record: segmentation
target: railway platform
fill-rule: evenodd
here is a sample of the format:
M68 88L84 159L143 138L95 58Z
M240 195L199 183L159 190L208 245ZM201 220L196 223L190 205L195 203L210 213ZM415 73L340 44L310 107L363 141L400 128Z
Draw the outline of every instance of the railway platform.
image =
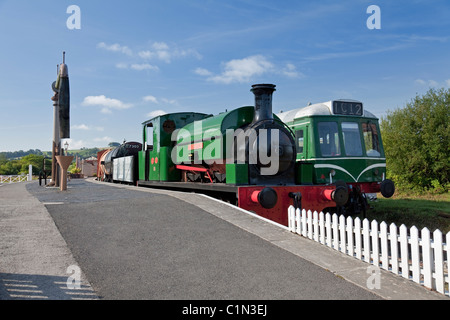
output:
M92 180L74 179L69 182L67 191L39 186L36 181L0 186L0 300L61 300L84 299L127 300L381 300L449 300L444 296L428 290L410 281L381 270L378 288L368 288L369 265L291 233L284 228L212 198L198 194L102 183Z

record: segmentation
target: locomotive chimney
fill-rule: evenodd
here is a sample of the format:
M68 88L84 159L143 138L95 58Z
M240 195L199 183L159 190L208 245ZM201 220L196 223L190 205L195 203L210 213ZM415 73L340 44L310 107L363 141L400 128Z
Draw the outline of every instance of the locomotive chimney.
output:
M276 85L270 84L256 84L252 86L251 90L255 96L255 111L254 116L253 123L263 120L273 119L272 104L272 95L275 90Z

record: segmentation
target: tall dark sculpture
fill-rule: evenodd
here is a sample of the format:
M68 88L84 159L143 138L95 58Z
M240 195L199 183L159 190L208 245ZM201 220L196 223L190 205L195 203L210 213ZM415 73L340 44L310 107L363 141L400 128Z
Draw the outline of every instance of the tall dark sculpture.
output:
M55 94L51 99L53 101L54 111L54 124L53 133L52 156L52 181L49 185L59 186L59 169L57 165L56 156L62 155L61 150L61 139L65 139L70 138L70 94L68 70L67 66L65 63L65 52L63 52L63 63L59 66L58 71L57 80L52 83L52 88Z

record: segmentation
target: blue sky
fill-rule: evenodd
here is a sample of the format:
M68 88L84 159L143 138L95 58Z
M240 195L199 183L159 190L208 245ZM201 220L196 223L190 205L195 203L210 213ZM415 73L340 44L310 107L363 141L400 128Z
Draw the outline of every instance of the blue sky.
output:
M388 111L402 107L417 94L423 94L431 87L450 88L450 2L445 0L375 1L356 0L300 1L239 0L89 1L7 0L0 3L0 151L38 149L51 150L53 114L51 83L56 79L56 65L62 62L62 52L66 51L66 60L69 70L71 97L71 137L68 148L104 147L111 141L141 141L141 123L159 112L195 111L215 114L253 103L252 83L272 83L277 85L273 103L274 112L306 106L308 102L316 103L344 97L363 101L366 108L381 118ZM369 5L377 5L381 11L381 29L368 29L366 22L372 16L366 12ZM66 11L71 4L80 8L80 29L69 29L66 22L73 14Z

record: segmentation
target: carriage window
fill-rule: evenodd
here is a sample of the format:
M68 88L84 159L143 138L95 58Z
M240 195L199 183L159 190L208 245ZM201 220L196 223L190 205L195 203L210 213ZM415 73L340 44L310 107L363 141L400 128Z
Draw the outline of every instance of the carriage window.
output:
M360 133L358 123L354 122L342 122L342 129L343 137L345 152L347 156L362 156L361 136Z
M378 157L381 155L380 150L379 138L376 125L372 123L368 122L369 123L363 123L362 126L364 138L365 147L367 156L374 157Z
M153 137L154 131L153 124L151 124L147 126L146 140L145 142L146 146L146 150L153 150Z
M339 136L338 127L336 122L318 122L318 128L320 148L322 156L340 156L341 152L340 151Z
M297 153L303 153L304 141L304 137L303 130L299 130L294 134L296 134L297 148Z

